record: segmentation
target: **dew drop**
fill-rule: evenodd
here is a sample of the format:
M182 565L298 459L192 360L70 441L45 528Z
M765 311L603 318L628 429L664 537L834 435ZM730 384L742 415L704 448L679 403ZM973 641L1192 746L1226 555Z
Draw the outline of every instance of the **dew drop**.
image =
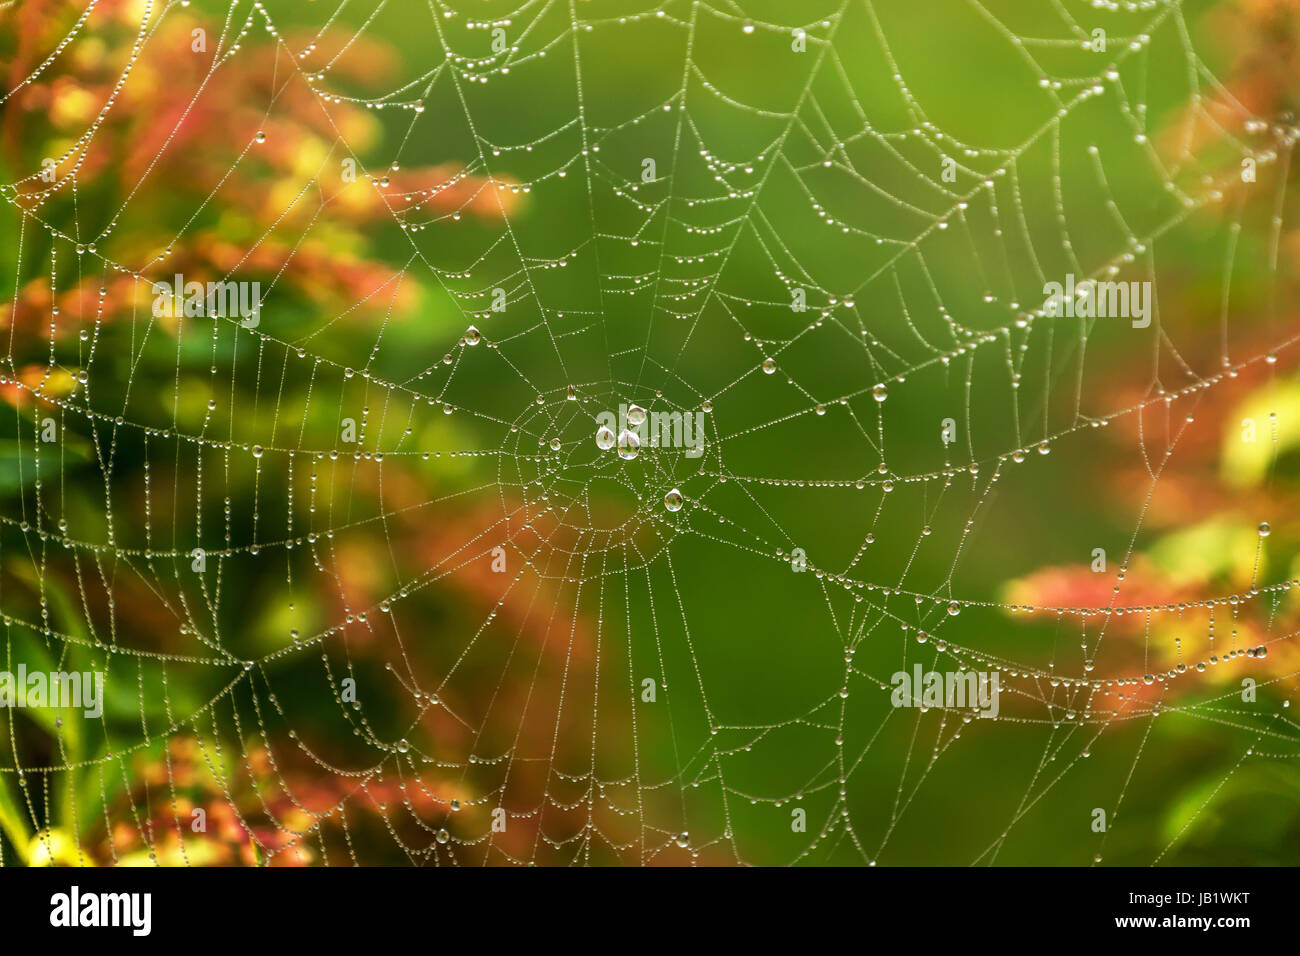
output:
M624 430L618 437L617 445L619 457L629 461L636 458L639 453L640 440L636 433L629 430Z

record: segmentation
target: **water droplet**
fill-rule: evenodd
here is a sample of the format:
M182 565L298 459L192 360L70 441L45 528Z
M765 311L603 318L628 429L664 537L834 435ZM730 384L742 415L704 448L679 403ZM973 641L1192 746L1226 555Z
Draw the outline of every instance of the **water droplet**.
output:
M677 512L683 507L683 497L678 489L674 488L665 495L664 502L666 509L670 512Z
M1269 536L1271 529L1269 523L1265 522L1261 522L1258 527L1258 532L1260 537L1265 537Z
M598 429L595 436L596 444L600 450L606 451L614 447L616 440L615 436L612 430L607 427L602 425Z
M639 452L640 440L636 433L629 430L624 430L618 437L617 445L618 447L618 456L626 460L631 460L636 458Z
M954 601L949 603L947 607L947 613L952 616L955 616L959 614L961 610L959 603Z
M401 739L397 744L397 750L402 753L405 753L409 751L409 742L405 739Z
M251 451L254 458L259 458L259 459L263 456L264 450L261 445L253 445Z
M440 829L436 835L436 839L439 844L446 844L450 838L449 832L445 829Z
M884 402L888 396L888 391L887 386L882 383L874 386L872 390L872 395L876 402Z
M266 136L265 132L259 130L255 137L257 143L264 143L266 140Z
M475 326L471 325L466 331L465 336L465 341L467 345L472 346L477 345L481 340L481 335Z
M627 410L627 421L630 426L637 427L644 423L646 419L646 411L635 405L630 405Z
M776 370L776 364L775 360L771 358L766 358L762 364L762 369L765 374L773 374Z

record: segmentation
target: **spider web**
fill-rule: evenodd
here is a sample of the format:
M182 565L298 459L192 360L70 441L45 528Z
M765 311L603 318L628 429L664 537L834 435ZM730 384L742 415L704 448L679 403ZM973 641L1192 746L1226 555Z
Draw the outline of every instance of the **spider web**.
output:
M1219 8L1187 2L1026 4L952 0L933 12L886 0L814 2L236 3L98 3L7 6L6 151L6 446L0 592L9 663L105 674L105 714L6 712L5 861L206 863L234 844L243 862L478 864L1171 862L1240 773L1295 763L1293 581L1268 529L1286 518L1276 467L1294 434L1284 373L1299 331L1288 319L1291 126L1244 103L1201 48ZM1000 711L891 705L891 675L925 671L999 673ZM1043 289L1065 278L1151 284L1150 324L1054 312ZM258 323L150 307L171 277L261 283ZM626 406L703 424L703 450L643 439L635 457L596 444L601 417ZM1244 492L1205 463L1257 395L1256 485ZM1245 549L1246 576L1156 577L1147 553L1158 537L1207 566ZM1163 778L1186 783L1184 751L1201 772L1173 826L1154 816Z

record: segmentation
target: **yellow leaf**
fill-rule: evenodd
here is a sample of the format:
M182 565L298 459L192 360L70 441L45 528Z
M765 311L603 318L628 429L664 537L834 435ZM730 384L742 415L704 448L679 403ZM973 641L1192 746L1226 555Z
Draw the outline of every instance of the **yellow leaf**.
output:
M1265 478L1274 456L1300 445L1300 382L1285 382L1265 385L1248 395L1239 405L1227 422L1222 445L1222 475L1228 483L1237 487L1251 487L1257 485ZM1271 413L1276 413L1276 420L1270 418ZM1276 447L1273 439L1276 430Z

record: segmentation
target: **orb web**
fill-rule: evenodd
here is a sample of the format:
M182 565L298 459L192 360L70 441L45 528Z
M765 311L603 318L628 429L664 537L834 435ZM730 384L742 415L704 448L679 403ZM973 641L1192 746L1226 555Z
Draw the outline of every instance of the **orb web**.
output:
M1285 500L1297 432L1290 92L1268 65L1274 42L1241 6L1166 2L1025 4L951 0L923 18L899 2L596 2L306 4L91 1L3 7L4 355L0 597L9 667L104 674L104 710L7 709L0 803L5 861L412 865L1171 862L1214 852L1217 809L1240 781L1274 773L1294 797L1295 557ZM1000 676L999 707L894 706L895 677L913 671ZM256 284L257 313L218 314L157 291L174 282ZM1083 315L1109 283L1130 288L1146 314ZM1181 808L1161 818L1163 780Z

